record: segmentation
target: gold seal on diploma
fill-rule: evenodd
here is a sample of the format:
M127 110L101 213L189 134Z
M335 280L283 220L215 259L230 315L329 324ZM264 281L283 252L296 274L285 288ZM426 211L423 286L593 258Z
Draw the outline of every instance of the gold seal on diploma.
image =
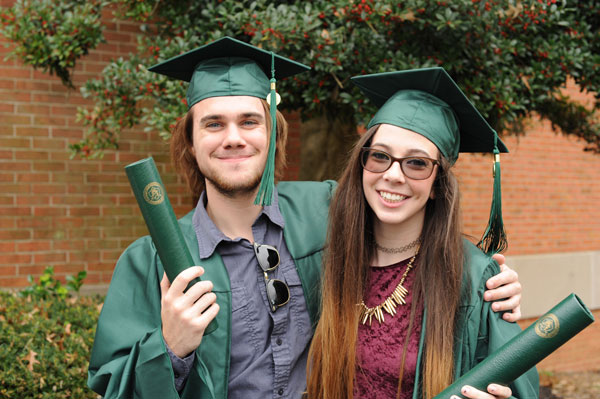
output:
M164 200L164 192L162 186L157 182L152 182L147 184L143 191L143 196L146 202L151 203L149 204L156 205L161 204Z
M558 319L553 313L549 313L537 321L535 326L535 330L536 334L542 338L551 338L557 335L560 328L560 324Z

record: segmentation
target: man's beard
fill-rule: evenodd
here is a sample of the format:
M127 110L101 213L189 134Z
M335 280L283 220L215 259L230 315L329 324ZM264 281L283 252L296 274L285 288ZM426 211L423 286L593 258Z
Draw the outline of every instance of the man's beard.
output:
M255 192L261 181L262 175L258 174L250 179L240 183L233 183L225 179L220 175L216 173L208 173L206 174L201 171L204 175L206 181L212 185L219 193L227 197L232 198L239 196L244 196Z

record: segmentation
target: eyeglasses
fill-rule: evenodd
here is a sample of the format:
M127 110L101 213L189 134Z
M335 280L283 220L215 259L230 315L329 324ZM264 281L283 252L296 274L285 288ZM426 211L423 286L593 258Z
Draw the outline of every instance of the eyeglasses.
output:
M363 147L361 153L361 164L365 170L375 173L381 173L387 171L394 162L398 161L403 174L408 178L415 180L423 180L428 178L433 174L434 166L439 162L434 159L426 157L410 157L396 158L384 151L368 147Z
M266 283L266 287L267 297L272 311L275 312L280 307L288 303L290 298L290 293L287 284L281 280L269 278L267 272L275 270L279 266L280 260L279 254L276 248L270 245L253 243L254 251L260 267L263 271Z

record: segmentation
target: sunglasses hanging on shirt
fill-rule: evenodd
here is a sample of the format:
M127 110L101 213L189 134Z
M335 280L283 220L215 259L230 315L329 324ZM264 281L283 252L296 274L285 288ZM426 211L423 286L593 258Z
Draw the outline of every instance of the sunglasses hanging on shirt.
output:
M253 243L255 255L262 270L265 278L267 297L272 311L275 312L280 307L288 303L290 298L290 294L289 289L286 283L278 279L270 279L267 273L275 270L279 266L280 260L279 253L275 247L269 245Z

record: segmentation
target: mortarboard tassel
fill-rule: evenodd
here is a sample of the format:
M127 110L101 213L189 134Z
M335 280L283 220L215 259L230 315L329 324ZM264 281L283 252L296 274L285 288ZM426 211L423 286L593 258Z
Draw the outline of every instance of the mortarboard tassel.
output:
M257 205L271 205L274 186L274 176L277 126L276 122L277 102L275 71L274 54L275 53L271 52L271 72L269 100L271 121L271 132L268 152L268 156L258 192L254 202Z
M477 246L485 252L491 255L506 250L508 245L502 217L501 182L500 153L497 146L497 133L494 132L494 173L493 195L491 209L487 228Z

